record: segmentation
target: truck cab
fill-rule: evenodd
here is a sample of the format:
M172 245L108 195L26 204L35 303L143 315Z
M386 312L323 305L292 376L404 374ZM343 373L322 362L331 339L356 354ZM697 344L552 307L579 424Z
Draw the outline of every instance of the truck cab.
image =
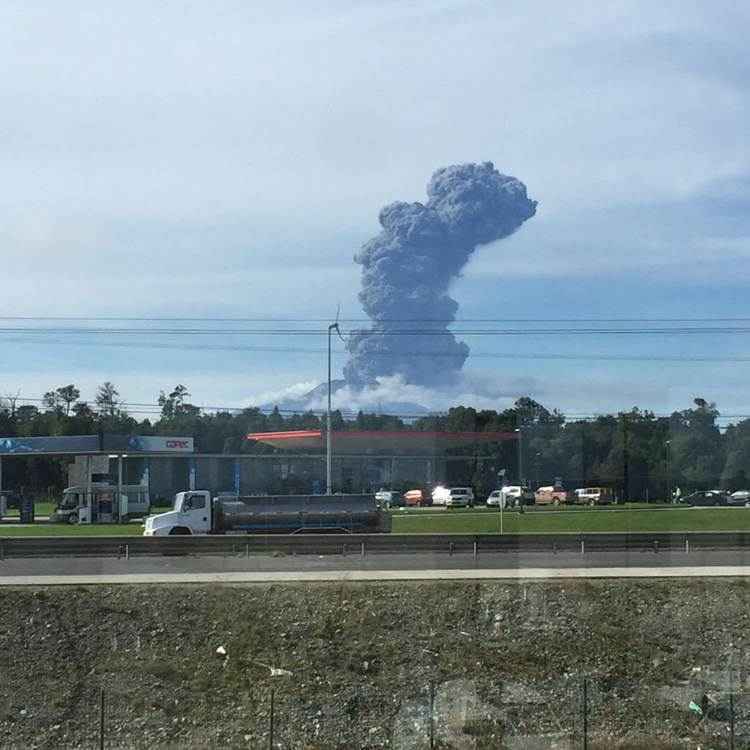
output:
M144 526L144 536L184 535L205 534L211 531L212 506L210 493L206 491L193 490L176 493L173 509L167 512L150 516L146 519Z

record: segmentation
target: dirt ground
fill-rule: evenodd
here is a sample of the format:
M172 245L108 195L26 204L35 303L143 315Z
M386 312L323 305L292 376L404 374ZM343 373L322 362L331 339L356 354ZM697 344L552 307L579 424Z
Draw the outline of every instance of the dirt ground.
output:
M0 748L98 748L102 689L104 693L104 732L106 748L268 748L271 730L277 748L456 748L569 749L583 747L584 731L590 748L728 748L732 724L736 749L750 747L750 611L747 584L741 579L490 583L486 582L212 586L126 586L0 589Z

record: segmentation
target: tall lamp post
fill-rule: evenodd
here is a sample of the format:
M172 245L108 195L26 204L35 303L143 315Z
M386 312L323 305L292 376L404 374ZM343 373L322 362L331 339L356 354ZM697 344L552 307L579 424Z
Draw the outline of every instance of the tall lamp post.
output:
M514 430L518 435L518 473L519 485L523 488L523 434L522 427L519 427Z
M668 501L671 502L673 501L672 492L671 469L671 441L667 440L665 443L666 472L667 476L668 492Z
M332 393L331 364L331 335L334 330L340 335L340 331L338 322L328 325L328 359L327 402L326 425L326 495L332 495L332 437L331 414Z

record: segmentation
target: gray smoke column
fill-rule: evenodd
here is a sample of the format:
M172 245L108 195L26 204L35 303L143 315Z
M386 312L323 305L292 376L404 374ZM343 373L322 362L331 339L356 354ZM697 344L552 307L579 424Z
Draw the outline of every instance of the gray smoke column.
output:
M358 388L374 383L377 376L400 374L408 383L434 385L452 381L462 368L470 349L450 333L447 327L454 319L459 305L448 294L451 282L458 276L477 246L507 237L535 214L537 202L528 198L525 185L517 179L499 173L491 162L446 166L434 173L427 187L427 204L396 202L383 208L378 216L383 231L364 245L354 258L362 267L362 289L358 297L372 323L370 330L355 332L348 341L350 359L344 370L347 383Z

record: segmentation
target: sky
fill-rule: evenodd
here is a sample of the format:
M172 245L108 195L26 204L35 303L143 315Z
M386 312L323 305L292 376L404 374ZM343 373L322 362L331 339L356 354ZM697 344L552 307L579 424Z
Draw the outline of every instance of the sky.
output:
M0 393L38 399L47 389L74 382L90 400L98 383L110 379L130 402L154 403L160 391L184 382L196 404L242 406L284 399L326 379L325 335L262 335L227 331L257 327L324 329L340 306L344 330L362 316L355 251L378 231L378 210L393 200L424 201L427 179L441 165L484 160L525 182L538 213L509 239L479 249L452 290L462 319L547 320L571 319L750 318L750 148L746 134L750 105L749 8L737 2L479 2L452 0L355 2L143 2L7 0L0 7L0 156L3 165L0 198L4 314L10 317L89 316L89 322L0 320ZM462 383L445 392L424 392L392 380L355 406L402 399L440 410L456 402L500 409L526 393L568 413L591 413L642 406L661 412L687 407L696 395L715 401L724 413L749 414L750 343L745 333L707 335L546 335L465 337L472 350ZM18 327L152 328L165 325L215 331L191 335L31 333ZM107 321L112 317L296 319L303 323ZM340 373L347 357L335 343L334 374ZM525 323L505 327L560 327L553 323Z

